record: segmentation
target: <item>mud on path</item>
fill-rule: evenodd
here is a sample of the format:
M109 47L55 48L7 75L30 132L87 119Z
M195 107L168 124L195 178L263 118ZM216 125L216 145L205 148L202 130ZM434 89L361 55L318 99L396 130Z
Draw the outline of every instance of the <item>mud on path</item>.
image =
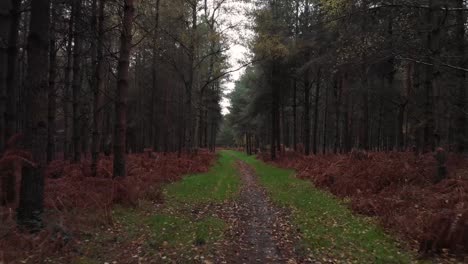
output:
M238 168L240 172L242 183L239 200L231 204L229 210L223 210L228 214L223 216L230 223L231 227L220 251L216 253L215 262L219 263L311 263L302 258L298 252L301 248L298 246L299 240L299 232L291 227L289 216L290 214L283 209L277 208L270 202L266 193L259 185L253 169L244 162L238 162Z

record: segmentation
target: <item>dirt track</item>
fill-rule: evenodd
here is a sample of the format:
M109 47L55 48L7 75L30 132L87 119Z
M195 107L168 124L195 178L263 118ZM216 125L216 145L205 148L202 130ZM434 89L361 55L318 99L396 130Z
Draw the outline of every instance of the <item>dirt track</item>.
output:
M231 228L229 232L228 237L216 259L215 263L304 263L296 253L297 231L292 229L289 223L288 213L272 205L263 189L259 186L253 169L244 162L239 162L238 167L242 180L242 184L239 201L233 204L228 217L231 224Z

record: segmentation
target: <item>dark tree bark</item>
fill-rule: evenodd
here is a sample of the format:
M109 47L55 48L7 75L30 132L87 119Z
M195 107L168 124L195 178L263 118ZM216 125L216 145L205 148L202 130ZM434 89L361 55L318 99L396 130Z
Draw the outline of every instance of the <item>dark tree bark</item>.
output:
M151 144L154 150L156 151L158 147L159 133L157 117L158 109L157 96L158 92L157 77L157 58L159 54L157 49L158 33L159 28L160 6L160 0L156 0L156 8L155 12L156 12L154 19L154 24L155 22L154 28L152 48L152 78L151 101L151 109L150 113L151 127Z
M467 96L466 71L458 71L458 86L457 119L457 127L456 131L457 151L462 153L466 150L467 136L467 130L466 126L467 120L467 115L466 106ZM457 26L457 32L458 56L460 56L460 67L465 69L467 65L466 44L467 44L465 35L466 31L466 15L464 10L458 11L456 16ZM457 0L457 8L464 8L464 0Z
M363 71L362 82L362 89L361 93L362 97L362 104L360 125L359 138L359 146L361 149L368 150L369 148L369 98L368 75L368 71L367 67L364 67Z
M279 97L279 87L278 87L273 90L275 91L274 96L276 97L275 101L276 106L274 110L275 114L275 132L276 144L276 148L279 153L281 153L282 149L281 148L281 118L280 113L281 105Z
M5 143L6 137L6 125L5 116L7 100L6 96L7 88L7 81L8 59L8 51L10 31L11 11L12 5L10 0L3 0L0 4L0 153L3 151Z
M303 104L304 112L304 137L303 141L304 143L305 155L310 155L310 102L310 91L311 87L309 79L309 70L307 69L304 75L304 106Z
M129 79L129 68L130 56L132 45L132 27L135 9L134 4L134 0L124 0L124 11L122 23L122 30L120 40L120 55L118 65L117 99L115 105L115 120L116 124L114 132L114 153L113 176L116 177L126 177L126 139L127 117L127 107Z
M97 175L97 166L99 158L100 146L102 129L103 111L103 98L102 96L104 89L105 82L104 77L105 66L103 48L104 50L104 18L105 0L99 0L99 7L97 7L97 0L93 0L93 12L94 16L92 20L97 37L96 50L96 62L94 75L93 91L94 95L93 118L93 133L91 150L92 152L92 161L91 168L93 177Z
M283 143L285 147L289 148L290 147L289 136L290 138L289 131L289 119L286 113L284 104L283 106L282 104L281 111L281 123L282 133Z
M295 78L293 81L293 145L294 151L297 151L297 81Z
M326 155L328 143L327 140L328 116L328 96L329 90L328 92L329 87L327 86L325 90L325 106L324 113L323 128L323 132L322 153Z
M334 88L335 106L335 136L334 149L334 153L337 154L340 146L340 128L341 108L340 110L341 102L341 98L342 84L341 75L338 75L335 80Z
M406 141L405 138L405 115L407 115L407 107L409 100L410 92L413 86L413 63L408 63L406 66L406 77L403 95L401 97L401 101L398 106L398 110L397 131L397 146L398 150L403 151L405 148Z
M10 24L9 38L8 49L8 67L7 72L6 83L7 87L6 94L7 102L6 100L5 125L6 126L5 139L7 140L17 132L17 107L18 85L18 44L19 30L20 16L21 0L12 0L12 4Z
M28 53L28 66L25 85L26 85L25 107L26 125L24 143L25 149L30 150L36 166L26 166L23 170L21 182L19 206L17 210L17 220L19 225L32 231L36 231L42 228L44 173L47 159L46 155L47 137L47 110L46 105L48 93L48 58L50 10L50 4L49 0L35 0L31 2L31 15L27 49Z
M351 137L351 130L352 116L350 113L350 103L349 105L350 97L350 92L348 86L348 77L346 73L342 78L341 80L341 84L342 94L345 98L344 100L343 111L343 151L346 153L350 151L351 151L352 146Z
M55 141L56 121L55 123L56 115L56 88L57 66L57 54L55 24L57 22L58 14L56 3L52 2L51 7L52 16L51 17L50 33L49 60L49 77L48 100L48 122L47 145L47 161L48 163L55 159Z
M80 131L81 125L80 110L81 82L81 67L82 45L82 30L80 27L81 18L82 0L74 0L73 10L74 26L74 31L73 38L74 42L73 55L73 70L72 93L72 101L73 123L72 139L73 143L73 162L80 162L81 158L81 146Z
M71 103L72 72L73 60L73 43L74 13L73 8L74 3L73 0L70 7L72 10L71 15L68 21L67 43L66 52L66 65L64 71L63 97L62 105L64 116L64 132L63 145L64 159L66 160L70 159L72 149L71 145L70 120L71 108L72 110Z
M428 57L428 65L426 66L425 87L426 92L425 113L424 142L425 151L431 151L435 149L437 142L438 132L436 127L436 123L438 112L438 100L436 100L435 95L438 79L440 74L438 65L439 63L438 59L440 54L440 40L441 30L439 9L441 5L439 0L429 0L429 8L427 12L427 23L429 27L427 39L427 47L429 52Z
M274 61L271 62L271 74L270 79L272 92L271 93L271 101L272 99L271 108L271 141L270 156L272 160L275 160L276 158L277 145L278 141L277 142L277 137L279 137L278 133L278 124L277 126L278 118L278 98L277 93L278 93L276 85L277 85L277 80L276 82L277 74L277 66L276 66Z
M313 153L316 155L318 152L318 136L317 138L318 130L319 110L320 89L321 83L321 70L320 68L317 72L316 88L315 92L314 113L314 118L313 139Z
M189 68L188 79L185 84L186 90L186 104L185 119L184 126L186 126L184 134L186 144L187 152L191 153L193 149L193 145L195 140L195 131L196 121L193 115L193 90L195 79L195 69L196 51L197 53L196 44L197 38L198 18L197 14L198 10L198 1L191 2L191 11L192 19L191 23L190 42L188 50Z

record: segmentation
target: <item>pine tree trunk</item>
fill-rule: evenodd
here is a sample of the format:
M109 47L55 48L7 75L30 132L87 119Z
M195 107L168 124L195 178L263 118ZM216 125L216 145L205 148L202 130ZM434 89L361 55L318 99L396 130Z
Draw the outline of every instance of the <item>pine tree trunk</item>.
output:
M336 77L334 86L335 106L335 139L334 150L334 154L337 154L339 149L340 143L340 122L341 114L340 116L341 111L340 107L341 103L341 93L342 83L341 76L339 75L340 77Z
M104 18L105 0L99 0L99 5L96 3L98 0L93 0L94 14L93 22L95 30L97 34L96 53L96 61L93 92L94 94L93 121L93 131L91 151L92 153L92 162L91 167L93 177L97 176L97 167L99 159L100 146L102 131L103 109L103 91L105 87L104 76L105 66L103 50L104 46ZM96 17L96 11L98 14Z
M193 107L193 96L194 84L195 80L194 78L195 72L196 49L198 18L197 14L198 10L198 1L195 1L191 7L192 23L191 33L191 37L188 54L189 60L189 73L188 80L186 83L186 113L185 120L184 124L186 127L184 135L186 136L186 144L187 152L190 153L192 152L194 146L195 136L195 127L197 123L195 121ZM196 108L195 111L196 114Z
M276 77L277 71L276 66L274 61L271 62L271 74L270 78L272 93L271 92L272 99L271 97L272 102L271 107L271 144L270 155L272 160L276 160L276 152L278 147L277 144L278 144L277 137L279 137L278 132L278 112L278 108L277 93L278 93L276 85L277 85Z
M17 132L17 107L18 85L18 44L19 30L20 16L21 0L12 0L12 6L11 13L9 37L8 50L8 66L6 79L6 83L7 87L6 94L7 102L6 100L5 127L6 125L5 139L7 140Z
M320 89L321 81L321 69L319 69L317 73L316 88L315 93L314 112L314 119L313 138L313 153L316 155L318 152L318 136L317 138L318 130L319 110Z
M350 152L352 147L351 136L351 129L352 118L350 112L350 107L349 103L351 94L348 88L348 78L346 74L345 74L341 80L342 97L343 95L344 97L343 114L343 150L345 153Z
M71 144L70 140L71 138L70 131L71 97L72 78L73 54L73 43L74 13L73 9L74 4L72 1L71 7L72 11L68 23L68 30L67 43L66 54L67 58L66 65L64 71L63 97L62 104L64 116L64 127L63 144L64 160L70 159L71 155Z
M276 104L276 106L274 110L275 112L275 128L276 144L277 150L280 154L282 150L281 147L281 120L280 111L281 105L280 107L279 93L279 89L277 88L275 88L275 92L274 94L276 98L275 100Z
M437 112L438 108L438 101L435 97L437 87L437 83L439 75L438 58L440 54L439 41L440 43L440 30L438 10L440 6L439 0L429 0L429 8L427 12L427 22L429 29L427 40L427 47L429 52L428 57L428 65L426 66L425 87L426 92L425 97L425 116L424 139L424 145L425 151L431 151L435 149L436 144L438 144L436 126L436 120L439 113Z
M293 81L293 145L294 151L297 151L297 82L295 78Z
M120 39L120 55L118 64L118 68L117 99L115 105L115 120L116 124L114 132L114 153L113 176L116 177L126 177L126 139L127 117L127 107L129 79L129 68L130 56L132 45L132 25L135 11L134 0L125 0L124 5L124 13L122 23L122 31Z
M72 133L73 149L73 162L75 163L80 162L81 158L80 130L81 126L80 109L81 83L81 74L82 38L82 34L79 21L81 17L82 0L74 0L74 4L73 8L74 14L73 13L74 21L74 33L73 66L72 96L73 127Z
M33 159L37 166L27 166L23 168L22 174L19 206L17 210L17 220L19 225L26 228L31 231L37 231L42 228L43 197L44 179L44 172L47 161L46 149L47 143L47 109L43 102L47 102L48 90L48 59L50 8L50 4L49 0L35 0L31 2L31 12L30 27L27 50L28 52L28 66L25 85L26 85L25 106L26 127L25 131L24 144L25 148L31 151Z
M304 111L304 136L303 134L304 140L303 138L304 143L305 155L310 155L310 89L309 72L307 69L304 75L304 107L303 105Z
M7 90L7 82L8 60L8 44L10 33L10 24L11 18L10 13L12 5L10 0L2 0L0 3L0 153L4 150L6 137L6 125L5 116L7 100L6 96Z
M467 139L468 137L466 131L467 115L466 106L467 96L466 71L458 71L458 99L457 106L458 110L457 119L456 139L457 143L457 152L463 153L466 149ZM466 68L467 64L466 45L467 44L465 35L466 31L466 18L465 11L461 10L457 12L457 34L458 54L460 57L460 68ZM457 8L464 8L464 0L457 0Z
M290 147L289 136L290 138L289 131L289 120L285 110L285 106L283 105L282 104L281 111L281 123L282 127L283 143L285 147L289 148Z
M326 154L327 150L327 139L328 113L328 96L329 90L328 92L329 87L326 87L325 92L325 107L324 111L323 130L323 138L322 153L325 154Z
M359 145L361 149L368 150L369 148L369 93L368 88L369 90L368 83L368 68L364 67L363 71L362 82L362 92L361 90L362 100L361 119L360 126Z
M57 52L55 30L55 24L58 17L57 6L52 2L51 7L52 16L51 17L50 36L49 59L49 77L48 100L48 122L47 145L47 161L48 163L55 159L55 149L56 113L56 88L57 66Z

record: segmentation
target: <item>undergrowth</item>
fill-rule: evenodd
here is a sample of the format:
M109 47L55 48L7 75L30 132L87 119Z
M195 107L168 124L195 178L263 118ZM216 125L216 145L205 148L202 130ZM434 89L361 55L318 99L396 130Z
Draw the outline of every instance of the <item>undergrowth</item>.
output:
M199 151L199 155L178 157L177 153L157 154L151 156L140 154L132 154L127 157L127 178L116 180L112 179L112 157L102 156L98 165L98 174L95 178L91 176L89 159L77 164L71 164L66 161L54 161L47 168L45 183L45 206L44 219L45 227L39 234L27 234L18 230L15 223L15 211L17 200L0 208L0 263L96 263L113 262L106 257L113 255L118 256L126 256L134 260L133 256L129 256L132 251L138 252L138 245L143 245L142 234L147 233L145 225L140 225L139 219L148 217L148 211L154 211L154 206L163 202L162 187L167 184L181 179L183 175L206 172L211 166L216 155L205 151ZM1 169L13 174L16 179L15 193L19 194L19 183L20 171L14 166L1 165ZM119 263L126 261L120 258ZM120 218L125 214L128 218Z
M390 230L409 243L424 256L439 256L445 259L456 257L467 262L468 242L468 160L467 155L449 154L447 162L448 178L436 182L437 164L432 153L417 155L411 152L374 152L364 153L359 157L352 154L348 155L317 155L305 156L299 153L285 152L273 163L280 167L294 169L297 173L297 177L313 182L317 188L324 189L339 197L348 201L354 212L375 218L386 229Z
M346 262L365 263L411 263L412 255L401 248L398 243L375 224L372 220L354 215L345 204L331 195L314 187L308 182L294 177L294 171L275 167L264 163L251 156L238 152L229 152L233 155L253 166L260 180L274 202L282 206L292 209L294 223L301 232L305 246L311 250L313 257L318 260L342 263Z
M121 259L129 255L142 263L193 263L195 259L202 261L204 257L209 258L216 243L223 239L227 224L210 210L210 206L219 205L237 197L240 180L234 167L235 158L223 152L219 156L218 162L206 173L187 175L180 181L169 184L164 187L162 192L163 204L155 204L150 201L142 201L137 208L119 207L115 208L112 214L115 222L112 229L104 230L94 235L94 241L90 241L83 247L89 250L86 258L80 257L76 263L82 264L105 261L106 255L115 259L106 259L109 263L113 261L126 262ZM113 243L125 243L126 250L108 250L108 244Z

